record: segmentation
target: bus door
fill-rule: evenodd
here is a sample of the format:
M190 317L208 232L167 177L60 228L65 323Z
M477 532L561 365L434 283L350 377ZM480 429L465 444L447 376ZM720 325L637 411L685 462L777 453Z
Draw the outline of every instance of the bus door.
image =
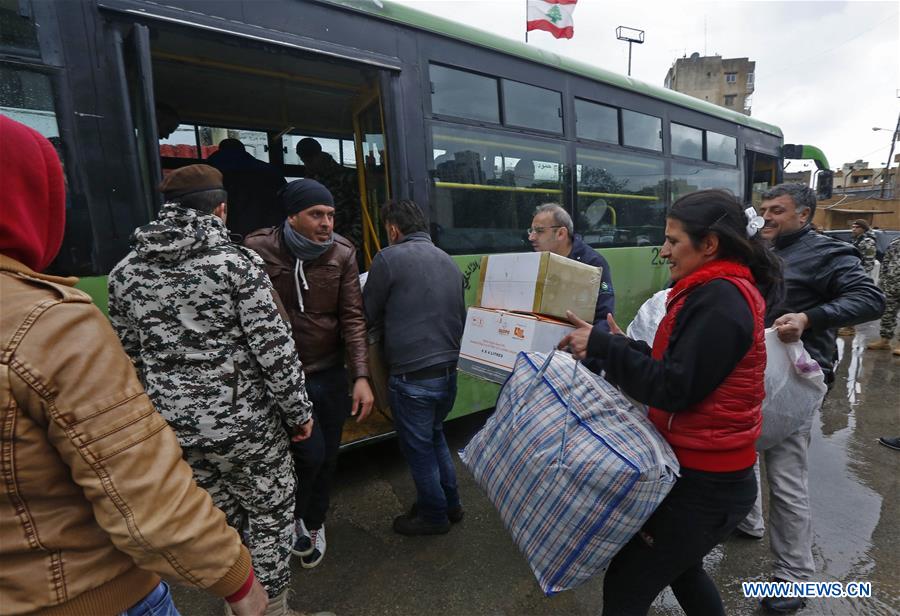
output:
M132 128L137 162L136 169L140 177L140 184L145 210L138 215L148 220L153 218L158 210L160 201L156 188L162 176L158 152L157 127L155 112L153 77L150 44L150 31L147 26L140 24L133 24L128 33L116 35L122 59L121 65L127 90L128 110L131 116L128 125Z
M391 198L387 148L384 125L384 113L380 88L376 86L362 95L353 115L354 144L356 155L362 222L362 249L366 270L386 239L381 223L379 213L380 205Z
M747 172L745 192L749 195L752 203L756 208L761 202L762 194L771 187L779 182L781 168L779 159L773 156L748 150L745 154L745 168Z

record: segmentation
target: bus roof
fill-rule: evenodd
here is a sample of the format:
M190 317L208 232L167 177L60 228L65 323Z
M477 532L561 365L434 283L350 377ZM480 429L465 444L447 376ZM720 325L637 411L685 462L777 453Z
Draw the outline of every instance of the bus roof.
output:
M670 89L657 86L516 41L414 9L407 6L386 1L376 3L375 0L320 0L325 2L364 12L389 20L439 34L550 66L574 74L582 76L690 109L780 137L782 133L778 127L745 115Z

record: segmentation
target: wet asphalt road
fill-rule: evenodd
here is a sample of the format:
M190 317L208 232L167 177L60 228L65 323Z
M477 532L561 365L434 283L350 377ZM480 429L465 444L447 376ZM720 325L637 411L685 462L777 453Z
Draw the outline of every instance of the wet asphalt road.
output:
M391 532L391 518L409 508L415 493L394 440L343 453L327 527L328 551L320 567L306 571L294 560L292 607L307 612L328 610L340 615L600 614L602 579L601 575L579 588L548 598L543 596L524 560L509 537L492 506L457 459L457 468L467 517L446 536L406 538ZM814 425L810 450L810 485L817 581L871 581L873 597L866 599L812 599L800 615L900 614L900 453L877 444L878 436L900 436L900 359L885 351L865 351L865 342L878 334L875 323L857 327L857 337L839 339L841 356L836 383ZM767 540L731 539L708 555L706 565L721 591L728 615L761 614L756 601L741 596L741 581L767 581L770 561ZM179 610L187 616L220 615L222 604L198 591L179 589L174 593ZM447 424L448 437L454 450L463 446L485 418L478 415ZM669 589L656 600L650 614L682 614Z

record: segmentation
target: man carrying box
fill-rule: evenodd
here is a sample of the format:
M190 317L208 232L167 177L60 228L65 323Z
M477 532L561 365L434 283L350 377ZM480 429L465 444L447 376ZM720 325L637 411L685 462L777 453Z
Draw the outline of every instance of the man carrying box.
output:
M399 442L416 486L417 501L410 512L394 519L393 530L402 535L444 534L463 517L454 466L443 431L443 422L454 404L456 393L456 367L466 314L462 274L451 258L432 243L423 213L413 201L387 202L380 211L391 244L376 255L371 265L363 292L365 311L370 329L382 336L386 361L389 367L388 394Z
M602 268L602 278L593 323L602 323L606 328L606 316L614 313L615 298L610 269L607 260L574 235L573 223L569 214L559 204L547 203L537 207L531 226L528 230L528 238L535 252L548 251L596 267Z

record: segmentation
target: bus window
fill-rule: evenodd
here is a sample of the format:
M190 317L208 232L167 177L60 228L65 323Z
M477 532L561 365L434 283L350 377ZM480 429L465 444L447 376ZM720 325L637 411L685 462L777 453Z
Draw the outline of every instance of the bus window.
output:
M180 124L173 133L166 138L159 140L160 148L160 156L163 160L163 166L167 167L165 159L170 158L202 160L207 159L218 150L219 143L225 139L237 139L244 145L246 152L261 161L269 162L268 141L266 132L241 129L184 124Z
M672 155L701 160L703 159L703 131L698 129L683 125L672 123L670 128L671 132L671 145Z
M623 145L632 146L651 150L662 151L662 123L660 118L628 110L622 109Z
M707 160L714 162L732 165L736 165L736 139L730 136L724 135L707 130L706 136L707 142Z
M324 137L314 135L288 134L283 136L284 163L288 165L303 165L296 151L298 142L307 137L312 137L320 143L323 152L327 153L337 162L343 166L354 169L356 168L356 158L353 140Z
M496 79L432 64L429 71L432 91L431 100L433 113L496 123L500 123L498 85Z
M673 161L671 169L671 178L672 202L685 194L699 190L717 188L729 190L737 196L741 195L740 173L737 169L717 168L705 168L694 165L679 163Z
M40 56L36 30L34 22L21 15L18 0L0 0L0 48L11 55L36 57Z
M499 134L483 130L434 126L432 130L434 191L432 201L432 236L441 248L451 254L470 254L482 252L511 252L529 250L525 229L529 226L537 206L546 202L563 202L563 147L559 144Z
M554 91L508 80L503 80L503 87L504 125L523 127L558 133L562 133L562 112L561 93Z
M576 125L576 134L579 138L610 143L619 144L618 110L616 108L587 101L575 99Z
M592 150L579 148L577 152L576 176L577 200L575 211L575 229L582 234L585 242L594 247L637 246L661 245L663 241L665 222L665 167L662 159L602 150Z
M51 83L47 75L34 71L15 69L5 66L0 66L0 112L12 119L32 128L48 138L60 136L54 107Z

